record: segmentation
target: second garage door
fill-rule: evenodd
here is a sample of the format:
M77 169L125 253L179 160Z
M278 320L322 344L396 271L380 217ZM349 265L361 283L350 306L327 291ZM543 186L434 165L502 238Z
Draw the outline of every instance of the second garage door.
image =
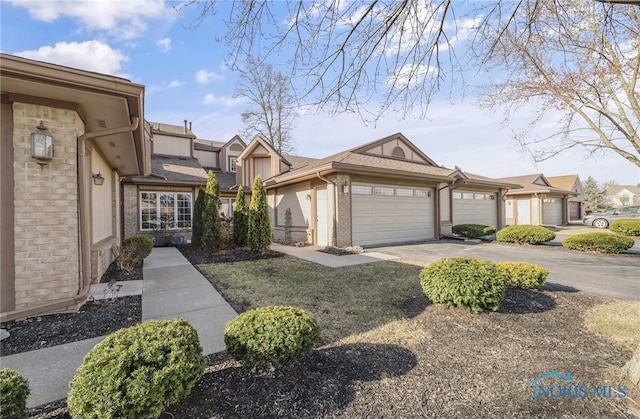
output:
M434 202L432 189L397 185L391 186L367 184L353 184L351 189L352 195L352 244L362 246L388 244L425 240L434 238Z
M497 227L497 218L498 220L496 194L494 193L483 193L467 191L456 191L452 193L453 203L453 225L464 224L479 224Z
M562 198L544 198L542 206L542 223L545 225L562 225Z

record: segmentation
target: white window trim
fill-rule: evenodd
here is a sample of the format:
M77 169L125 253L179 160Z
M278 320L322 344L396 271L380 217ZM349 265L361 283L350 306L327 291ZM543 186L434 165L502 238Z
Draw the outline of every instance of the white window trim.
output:
M230 156L229 159L229 171L234 173L237 172L237 156Z
M193 198L193 194L189 192L154 191L140 191L138 203L139 203L139 223L140 231L172 230L190 230L193 226L193 207L194 203ZM143 228L142 197L143 194L156 194L156 217L159 217L160 213L160 202L159 195L168 194L174 195L174 218L176 226L165 228ZM178 195L190 195L190 227L177 227L178 213L179 215L178 206Z

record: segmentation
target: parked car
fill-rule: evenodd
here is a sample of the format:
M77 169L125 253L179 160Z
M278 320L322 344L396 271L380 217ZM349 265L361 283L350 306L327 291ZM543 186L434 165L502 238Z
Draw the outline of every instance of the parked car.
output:
M615 208L601 212L593 213L586 216L583 220L583 225L592 226L598 228L608 228L611 223L620 219L627 219L640 218L640 206L629 206L627 207Z

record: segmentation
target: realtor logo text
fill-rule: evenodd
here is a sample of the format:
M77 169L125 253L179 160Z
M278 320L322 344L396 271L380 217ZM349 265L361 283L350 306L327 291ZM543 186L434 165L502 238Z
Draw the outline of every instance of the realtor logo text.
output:
M608 399L625 398L627 394L626 386L622 385L578 385L572 379L570 371L565 375L552 371L532 381L534 389L534 399L537 400L541 398L552 399L578 399L593 398ZM541 382L552 377L556 377L567 382L567 384L561 385L545 385Z

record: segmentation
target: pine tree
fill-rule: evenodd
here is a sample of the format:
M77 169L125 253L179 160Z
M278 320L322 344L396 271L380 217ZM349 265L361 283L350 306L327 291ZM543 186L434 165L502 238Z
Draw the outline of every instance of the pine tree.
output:
M241 247L246 246L248 241L248 207L244 195L244 188L240 186L237 193L236 198L233 215L233 241L236 246Z
M264 252L268 249L272 239L272 235L270 223L266 192L261 177L257 176L254 181L252 189L252 195L249 208L248 227L248 235L249 245L252 251L257 252Z
M202 223L203 229L201 242L203 247L211 249L217 249L221 247L224 241L222 224L219 212L220 202L219 195L220 191L219 184L213 172L209 170L208 178L205 190L204 208L202 214Z
M584 193L585 197L584 204L585 205L584 209L586 213L597 211L605 205L605 192L604 188L599 185L590 175L583 184Z
M205 192L200 188L197 198L195 202L193 211L192 230L192 244L198 248L202 243L203 227L203 213L205 202Z

